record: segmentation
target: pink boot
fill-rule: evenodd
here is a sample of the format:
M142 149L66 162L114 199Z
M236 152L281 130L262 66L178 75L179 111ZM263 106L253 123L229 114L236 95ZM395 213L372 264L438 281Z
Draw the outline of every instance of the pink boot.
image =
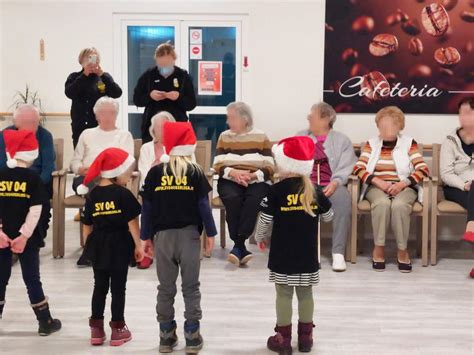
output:
M292 353L291 341L292 333L292 325L290 325L281 327L276 325L275 329L276 335L268 337L267 345L268 349L275 352L279 353L281 355L291 355Z
M300 352L311 352L311 351L313 344L313 329L314 325L311 321L311 323L303 323L299 322L298 325L298 347Z
M91 332L91 340L90 338L91 345L102 345L106 339L105 331L104 330L104 321L101 319L89 319L89 324Z
M120 346L129 341L132 339L132 335L124 321L111 321L109 324L112 330L111 338L110 343L111 346Z

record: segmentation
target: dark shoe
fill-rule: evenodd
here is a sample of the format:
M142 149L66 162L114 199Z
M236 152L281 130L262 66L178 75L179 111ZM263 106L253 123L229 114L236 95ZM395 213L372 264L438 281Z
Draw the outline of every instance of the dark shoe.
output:
M234 247L230 252L228 256L228 261L233 264L239 266L242 255L241 249Z
M474 232L473 232L467 231L469 232L465 232L463 236L462 240L467 242L474 243Z
M141 262L137 263L137 268L140 269L146 269L150 268L150 267L153 263L153 259L146 256L145 256Z
M90 341L91 345L101 345L105 342L106 338L104 327L104 323L103 319L89 319L89 325L91 332L91 337Z
M298 346L299 352L311 352L311 351L313 344L313 331L314 325L311 321L311 323L303 323L299 322L298 325Z
M45 302L39 304L32 307L34 311L37 318L39 324L38 333L41 336L47 336L51 334L60 330L62 326L60 320L52 318L47 300L43 301Z
M267 348L272 351L279 353L281 355L292 355L291 339L292 333L292 328L291 324L283 327L276 326L274 330L275 330L276 334L268 338L267 343Z
M3 309L4 309L5 301L0 301L0 320L2 319Z
M132 339L132 335L124 321L111 321L109 324L112 330L110 344L112 346L120 346L129 341Z
M78 259L77 264L76 262L78 268L83 268L92 266L91 262L85 258L84 254L81 254L80 258Z
M380 261L382 262L374 261L372 258L372 267L374 271L380 272L385 271L386 265L385 266L385 261Z
M412 272L412 266L411 262L407 263L403 263L401 262L397 259L398 264L398 268L400 272L404 273L408 273Z
M184 332L186 344L185 351L186 354L196 354L202 349L203 345L203 339L200 332L199 322L190 322L186 321L184 327Z
M240 265L244 265L248 263L252 258L253 256L251 252L250 252L246 249L244 249L241 253Z
M160 324L160 336L159 353L169 353L173 352L174 347L176 347L178 343L178 338L176 332L176 323L177 322L173 321L168 324Z

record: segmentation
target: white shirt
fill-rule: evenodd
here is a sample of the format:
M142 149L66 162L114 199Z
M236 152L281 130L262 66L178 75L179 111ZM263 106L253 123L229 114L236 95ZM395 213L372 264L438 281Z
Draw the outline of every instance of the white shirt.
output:
M134 156L134 143L133 138L130 132L123 130L117 128L111 131L105 131L98 127L97 127L84 130L80 136L70 164L70 169L77 175L79 168L83 166L87 168L92 164L95 159L104 149L112 147L123 149L133 156Z

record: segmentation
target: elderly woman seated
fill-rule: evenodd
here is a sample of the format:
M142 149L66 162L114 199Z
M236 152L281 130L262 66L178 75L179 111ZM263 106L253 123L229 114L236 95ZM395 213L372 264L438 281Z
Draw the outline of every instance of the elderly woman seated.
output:
M94 113L97 119L98 125L97 127L86 129L81 133L70 164L70 168L76 175L73 181L73 189L77 194L77 188L83 181L88 169L95 159L104 149L112 147L120 148L126 151L133 156L134 154L134 142L131 133L116 127L116 122L119 109L119 105L117 101L109 97L104 96L98 100L94 106ZM82 256L77 263L79 267L89 265ZM88 187L91 188L96 182L92 182ZM79 216L76 216L75 220L79 220Z
M274 171L274 163L271 150L271 143L263 132L253 127L253 117L249 106L242 102L235 102L228 105L227 110L227 123L230 129L223 132L218 139L215 159L213 167L220 176L217 187L219 195L225 207L229 233L235 244L228 257L229 262L238 265L246 264L253 255L246 249L245 242L253 233L261 200L266 196Z
M463 237L463 240L474 243L474 188L472 188L472 181L474 178L474 171L472 168L472 157L474 153L474 97L467 97L462 99L459 105L459 119L460 127L447 136L441 147L440 162L440 172L441 178L444 184L443 190L446 199L457 203L464 207L468 211L466 230ZM474 279L474 267L471 271L470 276Z
M346 271L346 265L344 256L350 223L351 207L351 198L346 186L350 175L357 160L352 144L349 138L344 134L334 130L333 126L336 120L336 113L332 106L322 102L317 104L313 105L308 116L309 125L308 129L299 133L299 135L309 135L314 141L316 145L315 156L315 162L311 179L313 184L322 186L324 194L330 199L334 213L334 218L332 222L333 229L332 244L332 256L333 260L332 269L335 271Z
M150 169L156 165L160 164L160 158L164 153L164 149L161 140L161 134L162 126L165 121L175 122L175 120L171 113L165 111L161 111L152 117L149 132L153 140L142 145L140 152L138 164L138 168L140 172L140 186L142 185ZM142 269L148 269L154 260L147 254L142 261L137 264L137 268ZM147 238L141 238L144 240L151 240Z
M359 159L354 169L353 173L359 177L363 185L361 199L365 198L370 202L374 237L374 244L372 266L375 271L385 271L385 256L384 251L387 229L391 225L396 238L398 249L398 267L401 272L411 272L412 266L407 248L410 225L410 217L413 205L417 198L421 202L422 197L420 193L419 184L429 173L427 166L419 152L417 142L412 138L401 133L405 126L405 118L403 112L397 107L392 106L381 109L376 115L375 121L380 134L370 139L363 148Z

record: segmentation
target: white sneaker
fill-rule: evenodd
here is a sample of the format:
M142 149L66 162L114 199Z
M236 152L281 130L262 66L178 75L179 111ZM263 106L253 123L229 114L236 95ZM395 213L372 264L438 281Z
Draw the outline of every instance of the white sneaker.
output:
M332 267L333 271L340 272L346 271L346 264L345 260L344 255L340 254L332 254L333 262Z

